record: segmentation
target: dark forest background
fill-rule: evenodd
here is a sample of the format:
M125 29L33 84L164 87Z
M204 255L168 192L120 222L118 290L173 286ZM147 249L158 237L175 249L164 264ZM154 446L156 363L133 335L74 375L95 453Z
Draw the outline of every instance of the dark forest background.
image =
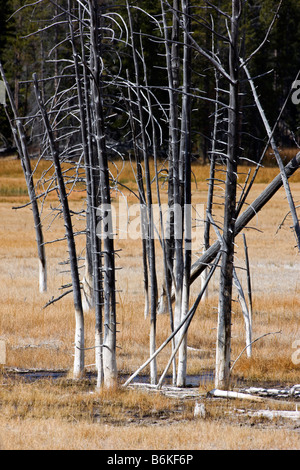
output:
M0 58L14 94L16 104L20 115L24 116L34 112L35 101L31 89L30 81L34 71L41 78L61 73L65 63L55 61L57 53L68 58L70 51L67 44L57 52L53 48L65 35L65 26L59 24L37 35L32 33L44 27L47 22L57 14L55 4L48 2L25 8L21 8L29 1L19 0L0 0ZM268 40L258 54L251 61L250 68L252 77L261 76L255 81L261 102L271 126L273 127L289 94L300 67L300 9L298 0L284 0ZM279 0L248 0L242 18L243 40L240 46L243 56L249 56L263 40L279 4ZM137 28L147 40L144 40L144 51L147 64L148 84L157 89L157 98L163 102L167 79L165 71L159 66L164 60L163 56L164 46L155 41L156 31L148 17L137 10L135 18ZM252 160L258 160L266 142L264 129L247 87L243 96L243 122L242 126L244 153ZM202 161L208 161L210 134L209 136L210 122L214 105L206 101L197 100L193 114L192 126L194 133L193 154ZM294 147L300 142L300 105L296 105L289 99L277 127L275 135L277 145L283 149ZM204 0L192 2L194 20L193 25L194 35L204 48L211 49L211 34L205 23L210 24L212 17L217 29L219 19L216 11L209 7ZM212 68L201 55L194 51L192 60L193 76L193 88L207 97L215 98L215 83ZM11 132L3 107L0 107L0 148L13 147ZM140 9L144 8L154 16L160 14L160 0L142 0L134 2ZM127 8L122 3L107 1L107 6L125 17ZM107 130L115 141L121 142L124 138L115 127ZM124 55L122 59L124 71L133 67L132 61ZM231 1L215 1L225 11L230 11ZM221 58L223 46L221 42L213 44ZM44 92L46 97L51 91L45 82ZM227 49L222 60L226 60ZM58 3L63 6L64 0Z

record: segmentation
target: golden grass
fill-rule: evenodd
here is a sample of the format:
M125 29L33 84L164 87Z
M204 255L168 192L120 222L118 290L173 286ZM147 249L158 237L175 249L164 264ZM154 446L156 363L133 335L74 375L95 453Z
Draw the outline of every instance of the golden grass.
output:
M0 202L8 201L13 198L19 201L28 198L27 191L22 168L20 161L15 157L1 159L0 180ZM133 172L135 173L134 165L127 161L118 160L109 164L112 180L118 180L123 186L118 187L120 191L125 191L128 196L125 186L136 192L137 186L133 176ZM41 193L48 187L49 181L54 175L53 163L43 160L39 162L35 161L31 164L34 172L34 181L37 185L37 194ZM209 165L202 165L196 162L192 166L192 170L193 174L192 181L194 188L201 188L206 190L209 176ZM266 166L260 169L255 180L257 184L268 184L278 173L278 169L274 166ZM244 165L239 167L239 183L243 185L249 170L253 176L255 167ZM72 199L79 200L85 197L81 190L85 189L83 184L77 183L76 190L72 195ZM160 181L162 182L167 175L166 171L166 165L163 160L158 163L158 168L160 172ZM296 151L289 150L281 152L285 163L286 163L295 155ZM63 164L62 168L71 179L75 174L74 170L70 164ZM224 179L224 167L217 165L217 176ZM300 182L300 176L298 171L291 179L292 182ZM154 161L150 159L150 168L152 179L154 175ZM48 198L56 198L55 193L49 193ZM78 177L84 170L79 169ZM42 184L38 184L39 180ZM205 182L205 186L201 185Z
M54 382L41 380L29 385L22 382L6 380L4 376L0 392L1 413L0 422L0 449L62 450L115 450L122 449L135 450L148 449L152 450L233 449L299 449L299 435L291 428L285 428L279 420L277 427L259 418L246 419L241 415L236 418L236 409L245 409L245 402L237 401L232 402L209 400L205 401L206 419L194 419L193 414L194 400L182 401L140 391L118 389L92 393L88 382L75 382L65 379ZM290 405L279 403L273 405L273 409L291 409ZM261 402L250 406L252 410L266 408Z
M281 428L267 429L236 425L232 425L216 421L198 421L189 423L183 422L170 425L161 424L154 426L147 426L133 425L125 429L119 426L85 422L69 422L59 419L32 419L9 421L0 416L0 424L2 431L0 431L0 449L12 450L110 450L115 452L119 450L169 450L173 451L184 450L299 450L299 437L297 432Z
M57 419L43 419L39 420L29 419L13 422L0 418L0 426L6 432L0 432L1 441L0 448L11 450L110 450L115 452L119 450L171 450L175 451L182 450L299 450L299 438L298 433L284 429L257 429L250 427L233 426L212 421L208 422L178 423L171 426L162 424L155 426L132 426L127 430L111 425L101 425L93 423L78 423L74 420L71 424Z
M299 448L299 435L285 428L276 429L223 419L226 413L219 403L219 411L211 405L207 421L195 421L192 417L192 403L181 404L157 395L140 394L132 391L117 390L110 396L97 396L85 382L81 385L68 381L53 382L46 381L29 385L0 378L4 385L0 386L0 444L1 448L59 449L202 449L206 448L243 449ZM0 338L7 341L7 367L72 369L74 332L74 318L72 294L44 310L43 306L52 297L60 294L59 286L71 282L68 267L57 264L68 257L66 242L46 245L49 289L46 294L38 294L38 270L34 232L30 207L14 212L11 207L28 201L28 196L13 194L13 187L25 188L19 161L4 159L1 163L0 176L0 211L2 223L0 229ZM266 336L253 345L253 357L249 360L244 353L234 368L233 381L241 379L257 383L295 384L300 382L300 365L292 363L293 341L300 340L299 321L299 262L288 220L276 235L276 229L289 209L282 189L250 225L260 230L246 229L249 250L253 288L253 339L272 331L280 334ZM116 240L116 249L121 249L117 263L117 283L118 355L117 360L120 373L132 373L149 357L149 319L144 318L143 280L140 262L141 246L140 241ZM189 350L188 373L195 374L214 369L218 294L218 274L209 287L210 298L201 304L191 326L188 339ZM244 324L239 305L236 301L233 306L232 355L233 361L245 346ZM55 199L54 194L42 213L46 242L64 235L63 221L57 218L47 231L50 221L50 205ZM194 203L205 203L208 168L196 164L193 169L197 180L193 193ZM251 199L257 197L263 188L279 172L274 168L264 168L259 173L261 178L253 188ZM170 333L169 317L164 315L157 318L158 346ZM85 319L87 348L94 345L94 320L92 312ZM236 259L239 267L244 268L243 242L240 235L236 241ZM72 209L84 208L84 192L77 192L71 198ZM167 347L158 358L159 374L163 371L171 351ZM291 186L296 202L300 199L299 173L293 179ZM87 370L94 370L94 351L89 349L86 354ZM135 190L135 184L130 182L130 164L125 162L123 176ZM78 252L84 254L84 237L77 237ZM78 216L73 220L77 229L82 229L83 221ZM199 279L192 287L192 296L197 295L200 285ZM241 282L246 286L244 269L237 269ZM12 188L10 195L1 192L7 185ZM202 386L204 392L213 387L212 383ZM164 408L169 422L164 425L163 412ZM137 201L127 193L130 204ZM117 426L126 426L123 433ZM220 211L216 211L216 218L220 216ZM160 280L163 271L159 268ZM158 255L158 266L162 258Z

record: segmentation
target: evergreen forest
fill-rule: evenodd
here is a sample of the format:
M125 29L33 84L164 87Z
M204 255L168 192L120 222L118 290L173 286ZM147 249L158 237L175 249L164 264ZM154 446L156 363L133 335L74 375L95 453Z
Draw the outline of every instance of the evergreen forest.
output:
M242 29L240 51L241 57L247 57L260 46L259 54L253 54L250 70L252 77L257 77L255 81L261 104L272 128L279 119L274 135L277 145L283 149L297 146L300 141L300 108L289 99L292 86L298 75L300 60L300 8L297 0L284 0L279 7L279 0L249 0L245 2L241 24ZM66 41L63 47L55 48L65 36L66 25L59 21L59 15L67 6L67 0L59 1L62 10L59 14L56 2L41 2L31 2L27 0L0 0L0 59L13 92L16 105L20 116L34 114L35 101L30 84L33 72L41 78L64 74L67 59L71 53L70 45ZM194 49L191 58L193 72L192 85L197 94L209 99L197 100L192 113L193 149L193 156L208 164L211 138L210 131L214 108L215 86L214 71L209 62ZM162 3L157 0L139 0L131 3L136 5L136 13L133 19L135 28L141 32L145 60L147 64L147 80L149 87L156 90L156 95L161 104L166 101L167 75L164 69L164 44L156 40L158 33L148 15L159 18ZM223 52L222 40L224 24L220 20L217 9L204 0L192 1L192 29L195 39L206 51L214 47L222 63L226 62L227 51ZM245 84L245 90L240 91L242 95L243 117L242 130L244 155L254 162L258 160L266 143L264 126L253 103L251 94ZM11 150L14 146L10 128L3 107L0 107L0 148ZM126 70L133 73L133 62L124 49L122 54L122 42L116 41L117 54L122 56L122 69L120 73L126 78ZM107 1L101 2L102 8L107 7L117 15L126 19L126 3ZM118 130L124 123L120 112L120 121L115 120L113 127L107 130L111 138L119 142L125 139ZM220 0L216 3L224 11L230 11L232 1ZM166 125L164 139L159 150L163 156L167 146L168 132ZM212 46L212 23L219 30L220 40L215 40ZM45 80L44 94L51 96L53 90ZM54 27L44 28L56 15L58 19ZM122 149L126 149L130 143L122 141ZM267 37L268 29L274 18L274 14L276 18ZM116 57L110 57L118 68ZM141 13L143 9L147 10L148 16Z

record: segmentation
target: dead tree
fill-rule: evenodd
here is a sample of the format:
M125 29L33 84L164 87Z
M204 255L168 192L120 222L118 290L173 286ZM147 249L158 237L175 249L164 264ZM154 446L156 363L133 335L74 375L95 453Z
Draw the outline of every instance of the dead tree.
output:
M133 127L133 134L136 144L136 154L137 176L141 213L141 221L143 236L147 237L143 244L144 255L147 254L147 263L149 267L150 293L150 354L152 355L156 348L156 325L157 303L157 279L154 238L153 207L153 198L152 194L151 181L147 140L146 136L143 103L143 99L140 85L141 81L139 64L130 7L127 1L127 10L128 14L131 39L131 45L135 76L134 85L134 90L136 95L137 107L137 120L139 127L138 135L140 136L137 143L137 136L135 130L136 127L131 119ZM155 384L157 380L157 367L155 359L150 365L150 371L151 383ZM140 153L142 155L144 167L145 179L145 189L142 180ZM146 261L144 258L144 277L145 287L147 290L148 278L148 274L146 270Z
M211 147L209 159L210 161L210 170L209 175L207 196L205 224L204 229L203 251L206 251L210 245L210 232L211 226L209 216L212 215L214 196L214 192L216 172L218 135L218 125L220 117L219 108L219 73L215 67L214 71L215 85L215 93L214 116L212 133L211 138ZM218 55L218 38L214 38L214 23L212 19L212 53L216 58ZM200 277L203 284L205 282L206 274L205 270ZM204 294L204 298L208 298L208 288Z
M99 169L94 145L92 139L93 132L92 119L92 106L90 102L91 83L93 79L89 77L87 65L88 58L86 57L83 21L84 16L82 6L78 5L79 48L81 55L81 59L76 47L76 41L71 13L71 6L69 1L69 19L70 39L72 47L75 72L80 120L81 139L84 158L87 197L86 212L86 241L85 272L82 285L83 308L85 312L95 308L95 358L97 373L97 387L99 388L103 382L103 314L102 310L103 302L102 268L101 251L101 238L97 236L97 229L101 223L98 216L98 208L100 204L100 199L98 196L100 181ZM90 70L93 70L93 55L90 55Z
M56 15L62 15L66 33L63 43L69 47L70 57L60 59L57 53L53 93L48 100L41 94L38 79L34 74L35 91L39 111L35 119L41 118L46 138L42 155L50 155L55 168L55 178L51 178L52 189L58 189L61 206L56 212L64 216L69 252L76 320L74 377L82 375L84 363L84 324L77 255L68 197L78 180L80 170L87 190L86 209L86 269L83 287L89 305L95 308L95 340L97 385L111 386L117 382L116 350L116 275L114 233L109 169L108 120L105 115L116 109L116 115L127 121L123 128L132 137L142 221L143 253L141 264L144 275L145 297L145 312L150 306L150 357L134 375L150 364L151 383L161 385L169 368L173 363L173 382L184 387L187 373L187 346L188 330L209 282L216 270L220 267L219 302L216 365L216 387L229 388L230 368L232 290L235 281L242 302L246 303L236 272L234 256L235 238L283 185L288 190L288 179L300 166L300 153L284 168L279 161L280 174L242 214L242 210L251 187L247 180L238 201L238 165L241 154L240 139L241 108L240 103L240 86L243 70L251 85L253 81L247 71L248 60L241 60L239 55L240 33L239 24L242 12L243 0L231 0L231 13L224 12L212 2L205 3L224 20L223 31L201 17L195 18L190 0L160 0L160 15L155 18L147 17L157 25L159 33L152 37L165 51L165 84L154 86L147 81L147 65L143 45L146 38L135 30L132 15L133 8L141 14L141 9L128 1L123 25L127 38L119 41L111 24L115 23L116 9L110 15L107 3L94 0L76 1L67 0L67 7L56 3ZM223 218L216 242L211 245L208 231L204 254L193 265L191 253L191 207L192 203L191 168L192 136L192 101L206 99L213 106L214 126L212 133L212 163L209 183L212 190L217 180L224 187ZM163 290L170 316L171 331L166 341L157 348L156 341L157 285L157 251L155 244L153 216L154 184L156 188L160 214L162 259L164 266ZM193 72L192 68L194 53L202 56L213 69L216 79L215 98L207 98L193 88ZM158 162L157 133L164 126L167 135L167 176L168 222L166 228L163 220L160 194ZM173 346L170 358L159 381L157 375L156 356L171 340ZM193 20L198 27L205 27L212 35L213 49L208 52L195 38ZM209 269L209 274L194 304L190 308L190 286L205 269ZM207 199L207 227L217 228L212 215L215 199L211 190ZM245 322L248 328L246 349L251 347L251 318L244 308ZM71 163L77 175L71 179L61 167L65 160ZM110 72L108 44L115 49L119 67L114 63ZM132 58L131 70L123 70L122 53ZM153 153L155 176L150 175L149 147ZM158 90L164 89L166 102L162 104L155 95ZM217 178L216 162L219 157L222 167L223 177ZM220 54L214 49L216 38L225 45ZM218 139L217 124L223 124L223 141ZM273 145L272 130L266 125L267 137ZM57 63L66 64L59 78ZM298 222L293 212L296 234L298 229ZM252 88L256 103L259 107L258 99ZM217 122L220 116L224 116L223 122ZM56 16L51 27L58 22ZM92 288L87 294L86 285ZM288 193L290 204L293 197ZM71 181L71 190L66 189Z
M266 117L265 113L261 104L254 84L246 64L242 64L244 69L250 85L257 108L260 114L262 120L264 124L268 138L275 155L278 166L282 175L283 183L290 209L293 221L293 227L298 248L300 251L300 229L299 222L294 201L291 191L290 186L284 172L284 165L281 158L279 151L277 147L271 127Z
M186 323L191 321L199 305L200 301L215 270L219 263L221 255L221 243L218 239L199 259L197 262L192 265L191 272L191 283L200 276L202 272L206 269L208 264L212 265L210 274L207 277L204 285L193 306L183 320L173 332L161 345L150 358L131 375L124 384L124 387L128 385L164 348L180 330ZM282 187L283 185L281 174L279 174L265 189L260 195L237 220L235 226L235 235L236 237L263 208ZM300 167L300 151L294 159L286 165L285 170L286 177L289 179ZM162 382L160 379L159 383L161 386Z
M184 37L183 41L184 45L183 58L183 76L181 130L181 157L183 161L183 169L184 193L183 197L184 201L183 228L184 245L183 270L182 295L181 316L180 320L183 320L189 311L190 297L190 275L191 263L192 241L191 237L192 225L192 221L191 206L192 202L191 179L191 145L192 141L191 134L191 83L192 57L190 43L191 19L191 4L189 0L182 0L182 17L184 25ZM187 335L188 329L186 329L186 333L183 337L182 342L179 348L177 380L177 385L181 387L186 385L187 363Z
M33 178L30 156L28 151L26 134L21 120L18 114L17 107L15 103L14 98L4 72L1 62L0 63L0 71L2 79L5 85L11 108L13 114L13 118L10 117L8 111L7 114L22 166L30 200L33 214L36 237L37 247L39 262L39 289L41 293L47 291L47 266L43 232L41 218Z
M222 257L220 275L219 307L216 355L216 388L222 388L227 389L229 385L231 348L231 320L234 249L236 210L237 174L237 169L239 158L239 114L240 110L239 101L239 22L242 11L242 6L240 0L232 0L232 12L230 22L231 26L229 48L229 74L230 78L229 87L229 94L230 98L228 112L228 143L227 166L225 190Z
M255 200L236 220L234 229L235 237L238 235L263 208L279 190L283 185L281 174L279 174L262 192ZM191 284L198 278L209 263L215 258L221 247L219 240L217 240L191 267ZM300 168L300 152L285 166L285 174L288 179Z
M77 260L77 255L72 223L66 189L61 167L59 152L54 137L53 132L45 106L40 93L37 76L34 74L33 78L36 97L39 108L49 143L52 158L54 163L56 176L59 189L59 195L64 218L67 241L68 241L69 257L71 269L75 314L75 320L76 324L75 331L75 342L74 365L73 374L74 378L79 378L83 375L84 369L84 321L82 305L81 292Z
M93 114L92 119L92 128L96 143L100 180L99 192L100 198L100 221L101 231L96 235L101 237L102 245L103 300L104 321L103 340L103 375L104 385L109 387L115 384L117 379L116 348L116 304L115 281L115 258L113 234L109 177L107 152L105 131L104 126L103 103L102 70L100 60L102 55L101 46L101 12L97 0L89 0L90 22L90 40L92 67L91 72L92 77L91 88L91 95L93 100L92 109Z

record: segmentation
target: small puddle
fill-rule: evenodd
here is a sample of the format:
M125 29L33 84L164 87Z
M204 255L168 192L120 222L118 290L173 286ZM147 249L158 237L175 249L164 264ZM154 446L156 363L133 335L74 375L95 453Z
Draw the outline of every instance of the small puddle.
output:
M3 374L11 378L21 379L27 382L33 382L38 380L47 379L52 379L54 380L62 378L67 377L68 373L68 371L51 371L45 370L39 371L33 370L35 371L29 370L14 370L12 371L7 371Z
M54 371L44 370L19 370L7 371L6 374L11 378L15 377L29 383L44 379L55 380L68 377L69 371L65 370ZM214 381L214 371L206 371L196 375L188 375L186 381L186 387L200 387L198 386ZM132 383L150 383L150 379L149 375L137 375L132 381ZM96 372L85 372L85 378L92 381L96 379ZM128 374L119 374L119 380L121 384L126 382L126 380L131 376ZM170 375L165 377L164 384L168 385L172 385L172 376Z

